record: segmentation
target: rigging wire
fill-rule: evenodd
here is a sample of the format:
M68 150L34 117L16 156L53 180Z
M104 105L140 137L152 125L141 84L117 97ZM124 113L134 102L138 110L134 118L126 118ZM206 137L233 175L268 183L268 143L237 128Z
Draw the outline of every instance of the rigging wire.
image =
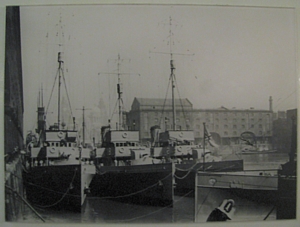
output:
M71 117L73 118L73 114L71 106L70 98L69 97L67 88L65 79L63 71L63 68L62 70L62 77L63 79L66 92L67 98L71 113Z
M169 80L166 93L163 106L161 113L161 117L159 122L159 126L161 125L162 117L163 119L164 110L167 98L168 94L168 92L170 85L171 81L171 77L169 77Z
M59 69L58 69L56 74L54 82L52 88L50 95L50 96L46 110L46 113L47 115L48 111L50 103L52 97L56 82L59 72Z
M111 114L110 119L112 120L114 114L116 110L118 103L118 99L115 104L114 108Z
M185 122L187 120L183 105L179 90L177 83L177 81L175 77L175 76L174 74L174 78L177 90L180 102L180 103L182 110Z

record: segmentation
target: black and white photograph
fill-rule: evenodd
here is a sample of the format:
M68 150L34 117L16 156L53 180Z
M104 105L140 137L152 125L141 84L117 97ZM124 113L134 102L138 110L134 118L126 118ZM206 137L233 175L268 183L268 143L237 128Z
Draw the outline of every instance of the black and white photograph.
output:
M4 197L5 222L13 224L167 224L239 223L295 221L297 217L297 116L299 89L299 30L299 9L290 5L273 6L205 4L33 4L5 5L5 38L3 91L4 127Z

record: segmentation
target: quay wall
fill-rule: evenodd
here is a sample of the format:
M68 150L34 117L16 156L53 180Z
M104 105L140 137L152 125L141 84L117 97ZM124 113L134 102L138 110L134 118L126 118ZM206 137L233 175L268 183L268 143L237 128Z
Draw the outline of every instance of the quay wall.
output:
M14 221L18 220L23 217L22 216L24 209L24 203L21 198L24 198L23 184L22 175L22 166L21 159L18 155L12 162L6 164L5 179L5 220L8 221Z
M22 172L22 160L20 152L23 147L24 136L23 135L23 96L22 73L21 52L20 11L18 6L6 7L6 29L5 52L5 65L4 114L4 134L5 176L5 221L17 221L22 215L22 211L24 207L23 199L24 199Z

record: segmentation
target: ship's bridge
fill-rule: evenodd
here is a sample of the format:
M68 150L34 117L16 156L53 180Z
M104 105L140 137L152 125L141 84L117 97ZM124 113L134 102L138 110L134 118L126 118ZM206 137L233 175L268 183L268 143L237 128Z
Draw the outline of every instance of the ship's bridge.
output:
M125 131L107 131L104 135L103 139L102 148L98 150L97 151L97 157L101 158L106 157L112 157L117 160L128 160L135 159L141 157L146 154L150 154L150 148L143 147L139 145L139 132L137 131L127 131L123 130Z
M160 133L159 137L159 141L160 143L164 143L172 141L174 141L175 144L173 145L192 145L194 142L194 132L192 131L168 131Z
M47 130L45 134L46 136L45 140L51 142L59 142L63 141L68 142L75 142L76 140L77 135L77 131L61 130Z
M108 131L104 136L104 141L102 142L107 142L105 143L111 142L115 144L117 143L121 143L125 144L132 143L136 142L137 144L139 141L139 132L137 131Z
M167 131L159 134L159 146L153 147L152 150L152 156L157 158L162 157L193 157L195 152L197 152L197 148L194 144L194 135L193 131Z

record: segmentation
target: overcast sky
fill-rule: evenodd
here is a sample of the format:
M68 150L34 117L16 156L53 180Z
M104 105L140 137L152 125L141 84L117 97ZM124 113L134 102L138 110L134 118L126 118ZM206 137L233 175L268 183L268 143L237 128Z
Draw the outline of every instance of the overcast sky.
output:
M293 9L281 8L233 7L207 6L94 6L49 6L21 7L22 54L25 114L25 131L35 128L37 97L42 83L44 91L44 104L47 105L58 66L57 55L59 51L63 52L65 78L74 115L81 116L82 112L76 109L83 108L95 108L101 98L101 106L109 117L112 113L117 99L116 95L117 67L118 53L121 59L120 66L121 78L123 85L125 109L130 110L134 97L153 98L165 98L170 74L170 54L162 54L154 52L174 53L175 71L179 93L176 87L176 97L187 98L192 102L194 108L216 108L223 106L228 108L247 109L251 107L258 109L269 109L269 96L273 96L273 106L275 111L296 108L297 81L296 76L296 51L295 18ZM170 47L170 18L171 17L172 44ZM55 93L51 99L55 99Z

